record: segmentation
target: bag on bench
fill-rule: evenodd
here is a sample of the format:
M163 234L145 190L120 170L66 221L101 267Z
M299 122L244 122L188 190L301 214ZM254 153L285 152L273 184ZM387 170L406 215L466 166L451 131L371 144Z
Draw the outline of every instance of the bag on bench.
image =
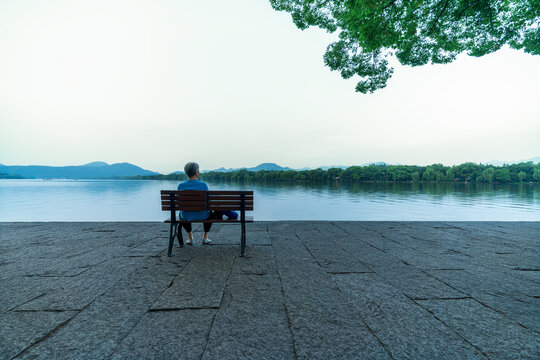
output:
M236 211L230 210L224 211L214 210L211 215L210 218L217 219L221 219L224 217L222 216L227 216L228 219L238 219L239 215Z

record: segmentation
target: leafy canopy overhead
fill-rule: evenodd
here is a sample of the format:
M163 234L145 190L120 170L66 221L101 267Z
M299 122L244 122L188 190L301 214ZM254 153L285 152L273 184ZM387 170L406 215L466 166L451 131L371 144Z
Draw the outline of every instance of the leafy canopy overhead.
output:
M323 61L332 70L338 70L346 80L357 74L361 78L356 87L356 91L366 93L385 87L393 72L387 60L389 56L395 55L402 65L417 66L433 63L450 63L462 52L478 57L494 52L506 44L534 55L540 54L540 0L375 0L269 0L274 9L291 13L293 22L302 30L314 25L330 32L339 32L339 40L328 45Z

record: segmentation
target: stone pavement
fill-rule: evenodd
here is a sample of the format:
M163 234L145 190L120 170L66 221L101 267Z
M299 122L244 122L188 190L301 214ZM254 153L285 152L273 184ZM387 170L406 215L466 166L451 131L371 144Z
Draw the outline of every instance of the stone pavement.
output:
M175 247L171 258L167 258L168 225L160 223L0 223L0 359L416 359L540 359L540 223L520 222L259 222L248 225L248 257L239 258L240 226L214 224L211 234L214 244L210 246Z

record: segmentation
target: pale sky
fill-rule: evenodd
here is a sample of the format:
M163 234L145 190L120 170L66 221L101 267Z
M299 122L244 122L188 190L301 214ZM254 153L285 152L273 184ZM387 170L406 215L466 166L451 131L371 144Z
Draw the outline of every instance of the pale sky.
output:
M78 165L94 161L129 162L150 170L166 173L181 169L187 161L196 161L204 168L254 166L265 161L295 168L340 164L351 165L377 161L405 164L459 164L467 161L518 160L540 156L540 57L509 49L479 58L462 56L452 64L412 68L397 66L386 88L369 95L354 92L356 79L345 80L324 66L322 57L327 46L336 36L315 28L302 32L293 25L289 14L274 11L267 0L146 1L0 0L0 163L7 165Z

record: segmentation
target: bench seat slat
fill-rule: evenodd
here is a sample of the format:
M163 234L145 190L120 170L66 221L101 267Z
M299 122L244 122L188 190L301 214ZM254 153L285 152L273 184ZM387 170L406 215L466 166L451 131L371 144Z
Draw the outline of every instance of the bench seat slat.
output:
M193 201L195 200L185 201L180 201L176 200L175 203L177 207L181 204L183 206L204 206L206 205L206 201L205 200L201 200ZM162 200L161 204L164 205L168 206L172 203L168 200ZM238 204L240 203L239 201Z
M208 200L240 200L242 196L238 195L217 195L209 194L208 198L210 199ZM253 201L254 198L253 195L247 196L246 194L245 199L246 201L250 201L249 200Z
M219 190L210 190L208 191L210 195L239 195L243 192L241 191L237 191ZM246 196L251 195L252 197L254 193L251 189L251 191L243 191Z
M202 195L175 195L173 198L177 201L202 201L206 200L206 196ZM161 200L170 200L170 196L168 195L162 195L161 198Z
M225 205L223 206L209 206L209 210L215 210L228 211L226 210L241 211L240 206ZM245 211L253 211L253 206L250 207L246 206L245 209Z
M214 222L220 222L227 223L225 222L234 223L241 223L240 218L236 219L209 219L201 220L187 221L179 219L175 222L182 223L186 223L191 222L195 223ZM245 219L246 222L253 222L253 216L246 216ZM166 223L170 223L172 219L168 218L165 222Z
M175 209L177 211L181 210L184 211L205 211L207 210L206 206L196 205L198 206L176 206ZM170 204L166 205L162 205L162 211L169 211L172 209L171 208Z
M174 192L176 194L199 194L201 190L162 190L160 191L161 195L168 195L171 193L169 192Z
M236 205L240 206L241 202L241 200L210 200L209 203L209 205ZM246 199L245 204L247 206L253 205L253 201L247 201Z

